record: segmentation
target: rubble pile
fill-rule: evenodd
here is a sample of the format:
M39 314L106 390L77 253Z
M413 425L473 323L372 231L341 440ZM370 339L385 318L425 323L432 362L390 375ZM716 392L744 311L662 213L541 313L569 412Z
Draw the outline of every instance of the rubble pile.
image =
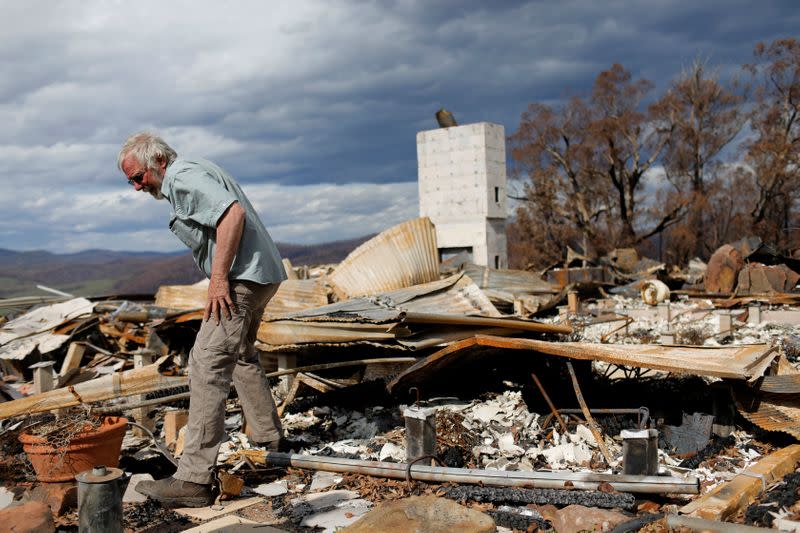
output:
M128 531L218 530L238 524L266 524L283 531L360 531L367 527L410 527L420 516L477 531L565 531L619 527L660 531L690 520L743 523L789 530L797 525L800 418L800 316L797 262L753 239L723 247L707 265L695 260L683 271L638 256L634 250L618 250L597 261L571 253L565 262L540 274L475 266L463 257L440 266L430 221L421 218L395 227L361 246L341 265L294 268L264 313L256 344L279 406L285 438L279 451L268 451L252 442L235 391L230 394L217 471L218 502L210 508L165 510L132 490L139 480L171 476L183 449L189 396L187 356L201 321L206 286L164 286L152 300L70 298L0 302L6 320L0 329L0 519L31 502L44 502L52 512L53 527L77 527L74 472L55 482L36 467L35 455L70 465L72 444L104 429L110 417L122 425L119 449L112 449L109 465L123 471L123 521ZM40 453L19 440L24 434L43 438L52 450Z

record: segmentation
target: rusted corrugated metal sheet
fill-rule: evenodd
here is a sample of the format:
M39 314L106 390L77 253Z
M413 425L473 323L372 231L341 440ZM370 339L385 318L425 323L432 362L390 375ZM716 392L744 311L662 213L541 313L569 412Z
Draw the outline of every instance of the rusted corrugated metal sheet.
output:
M796 400L787 400L785 396L781 399L767 396L760 398L753 408L740 402L738 396L736 403L739 413L745 418L759 427L768 431L777 431L786 433L800 439L800 408Z
M265 320L259 328L258 341L271 345L321 344L370 341L404 345L410 350L462 339L478 332L506 333L510 331L543 331L555 333L568 333L572 330L567 326L557 326L526 320L502 318L489 301L467 276L459 274L446 279L370 297L356 298L314 309L310 309L284 316L281 320Z
M408 335L407 331L396 327L403 319L407 311L423 312L432 310L453 315L482 315L496 318L500 314L468 277L458 274L449 278L385 293L377 296L356 298L288 314L276 321L266 317L259 330L258 339L267 344L293 344L360 341L390 339Z
M601 361L622 366L646 368L676 373L750 380L760 376L778 353L776 349L767 345L712 347L665 346L659 345L616 345L570 342L550 342L532 339L477 335L450 345L424 359L402 373L389 385L390 389L398 386L402 389L440 371L463 358L478 357L471 348L478 347L524 350L575 359Z
M561 288L574 283L595 283L600 284L613 282L613 277L606 267L587 267L583 268L567 268L569 269L557 268L547 272L547 281Z
M778 431L790 434L796 438L800 439L800 403L797 396L800 379L800 372L782 355L778 362L777 375L767 376L753 383L749 386L738 386L733 389L733 394L737 409L741 415L754 424L768 431Z
M387 230L355 249L330 275L329 280L340 298L349 298L379 294L396 289L417 285L437 280L439 276L439 263L435 229L429 218L423 217L402 223Z
M400 320L403 311L424 312L434 312L444 314L477 315L492 317L501 316L497 310L483 293L475 285L470 278L460 273L445 279L390 291L374 296L349 299L332 304L287 314L282 318L301 321L364 321L380 323Z
M498 290L512 293L543 294L553 294L558 292L557 288L544 280L538 275L532 272L521 270L500 270L470 263L464 266L464 271L475 283L480 288L486 290Z
M327 292L321 280L316 279L308 280L286 280L282 282L277 293L270 301L265 311L265 317L275 317L305 309L316 307L327 304ZM155 304L160 307L175 309L189 310L203 308L206 303L208 279L194 285L184 285L161 286L157 292Z

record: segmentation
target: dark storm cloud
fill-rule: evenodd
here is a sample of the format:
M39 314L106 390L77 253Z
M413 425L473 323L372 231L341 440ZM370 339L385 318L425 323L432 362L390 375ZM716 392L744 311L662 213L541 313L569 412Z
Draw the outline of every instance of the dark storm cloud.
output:
M141 129L157 130L180 151L216 159L240 178L278 239L312 243L370 233L417 214L415 133L437 126L432 115L442 105L453 111L460 123L490 121L503 124L511 134L529 102L556 102L566 94L585 93L598 73L616 61L662 88L697 56L707 57L728 76L750 59L754 43L792 35L800 20L793 2L704 2L678 0L657 2L608 1L524 2L441 1L353 2L47 2L4 3L0 10L0 58L5 70L0 82L0 167L16 189L0 196L0 247L72 250L93 247L173 250L180 246L164 228L166 205L133 195L115 169L116 149L128 134Z

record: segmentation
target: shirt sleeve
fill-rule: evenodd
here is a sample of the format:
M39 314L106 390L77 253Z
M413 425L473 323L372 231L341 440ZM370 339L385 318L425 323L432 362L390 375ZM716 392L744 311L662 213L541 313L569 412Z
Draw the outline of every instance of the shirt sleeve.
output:
M177 217L190 220L205 226L216 227L219 220L231 204L236 201L236 197L209 174L203 170L187 169L179 172L173 177L172 184L173 209Z

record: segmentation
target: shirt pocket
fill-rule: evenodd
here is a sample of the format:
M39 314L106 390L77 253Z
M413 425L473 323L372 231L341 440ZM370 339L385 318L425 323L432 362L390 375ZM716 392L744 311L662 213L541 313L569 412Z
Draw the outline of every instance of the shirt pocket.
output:
M170 230L188 247L194 252L198 251L202 244L202 233L197 228L193 228L183 220L176 216L172 216L169 225Z

